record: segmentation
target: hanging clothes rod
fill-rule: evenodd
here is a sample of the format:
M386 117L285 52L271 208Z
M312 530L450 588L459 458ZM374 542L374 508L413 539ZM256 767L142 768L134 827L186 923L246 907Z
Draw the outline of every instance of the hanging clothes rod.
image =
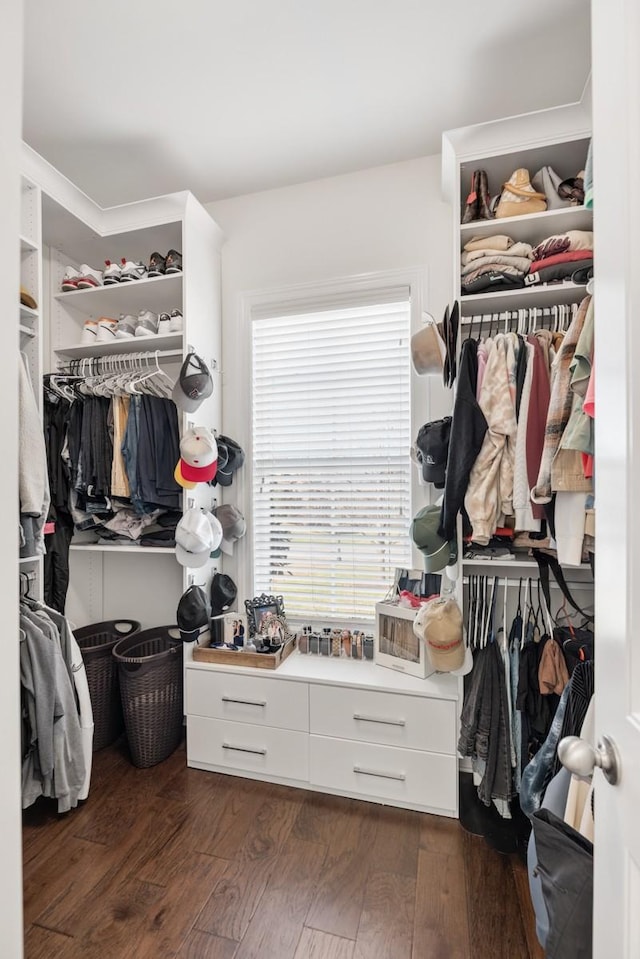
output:
M536 582L539 580L539 576L524 576L520 579L509 579L493 574L484 573L476 575L476 579L481 578L496 579L496 587L513 587L518 588L523 584L529 581ZM585 579L581 581L566 581L566 585L570 588L593 588L594 584L592 580ZM550 581L549 586L554 589L560 589L560 587L556 582ZM469 585L469 577L465 576L462 581L464 586Z

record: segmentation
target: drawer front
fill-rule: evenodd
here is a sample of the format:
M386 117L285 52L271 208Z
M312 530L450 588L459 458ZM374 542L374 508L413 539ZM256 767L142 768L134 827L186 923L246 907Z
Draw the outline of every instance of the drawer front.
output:
M188 668L186 672L186 714L238 722L255 724L302 731L309 731L308 687L306 683L291 682L229 673L217 673L210 670L200 670Z
M432 699L342 687L312 685L310 687L310 732L328 736L403 747L452 755L456 754L456 721L457 703L453 701Z
M311 735L310 740L310 780L312 785L389 802L400 802L445 812L450 815L457 815L457 761L455 757L330 738Z
M257 774L308 782L308 734L242 723L233 723L189 715L187 719L187 761L207 764L239 771L248 771Z

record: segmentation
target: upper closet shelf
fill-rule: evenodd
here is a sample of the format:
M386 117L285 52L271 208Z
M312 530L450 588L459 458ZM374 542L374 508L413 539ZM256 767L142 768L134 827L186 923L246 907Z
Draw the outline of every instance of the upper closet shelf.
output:
M152 353L158 350L164 354L168 351L175 352L175 356L182 355L183 333L168 333L128 339L120 339L86 345L75 344L55 349L55 353L60 357L80 358L112 355L139 352Z
M505 310L527 309L531 307L542 307L579 302L586 294L586 285L576 284L570 281L498 292L460 296L460 308L462 316L468 316L495 313Z
M526 215L486 220L477 220L460 226L461 247L474 236L489 236L506 234L516 241L526 241L532 243L538 243L552 235L563 233L569 230L592 230L593 211L582 207L568 207L561 209Z
M25 235L20 235L20 243L21 253L37 251L39 248L35 242Z
M115 284L107 286L56 294L55 298L61 305L72 307L89 316L110 316L116 318L119 313L135 313L142 309L150 309L156 312L170 311L176 308L182 308L182 273L154 278L150 278Z

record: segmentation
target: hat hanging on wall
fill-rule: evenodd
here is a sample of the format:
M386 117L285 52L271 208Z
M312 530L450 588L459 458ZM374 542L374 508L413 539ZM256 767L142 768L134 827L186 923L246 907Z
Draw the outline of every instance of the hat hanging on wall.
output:
M213 393L213 381L208 368L202 359L195 352L190 352L185 359L172 392L172 398L177 408L184 412L189 413L195 412L199 408L203 401Z
M218 466L218 448L214 434L207 427L194 427L185 431L180 443L180 451L181 457L175 469L174 476L179 485L187 489L194 488L197 483L210 481L215 477Z
M235 601L237 596L237 588L231 577L227 574L216 572L212 579L210 588L211 610L211 615L214 616L220 615L229 609Z
M414 634L425 643L427 654L433 668L439 672L466 672L470 660L472 665L471 653L466 648L462 615L459 605L453 597L439 597L424 604L417 613L413 626Z
M429 313L423 313L423 326L411 338L411 353L414 369L418 375L441 375L443 371L444 361L446 354L446 347L434 318Z
M442 334L445 345L446 353L443 368L443 380L445 387L451 388L455 380L457 369L457 345L459 318L459 306L456 299L450 312L447 305L442 323L443 332Z
M234 543L246 534L246 522L241 512L235 505L229 504L224 504L214 509L215 517L222 529L222 536L219 545L219 552L215 553L219 556L221 552L232 557L234 549Z
M238 443L230 437L223 435L217 437L219 457L218 464L218 468L213 485L227 486L231 486L234 473L241 468L245 460L245 453Z
M183 642L191 642L199 640L203 632L209 629L209 622L211 614L210 606L205 592L199 585L191 585L183 594L179 602L176 615L176 620Z
M423 557L425 571L429 573L435 573L456 562L458 554L457 543L455 539L448 542L437 533L440 522L441 507L434 505L429 505L418 511L411 524L411 533L414 543L421 552Z
M436 488L440 489L444 488L452 417L446 417L424 424L419 430L416 440L416 458L421 467L422 477L425 482L433 483Z

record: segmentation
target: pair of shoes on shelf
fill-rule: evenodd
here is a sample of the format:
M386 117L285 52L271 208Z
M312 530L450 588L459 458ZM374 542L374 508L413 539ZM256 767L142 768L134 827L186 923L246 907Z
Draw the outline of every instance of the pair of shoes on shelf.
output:
M61 285L62 292L72 292L81 289L89 289L99 287L103 285L103 276L102 272L92 269L88 264L82 264L79 271L69 266L65 269Z
M164 257L158 252L152 253L149 260L148 275L150 278L177 273L182 271L182 254L171 248Z
M97 343L110 342L116 338L117 322L114 318L102 317L98 320L89 319L85 321L79 344L90 346Z
M129 282L145 278L147 275L147 267L140 261L134 262L123 257L119 264L105 259L105 269L103 275L105 286L125 282Z
M121 314L117 324L115 339L130 339L134 337L140 337L182 332L183 328L183 316L180 310L174 309L171 314L167 313L157 314L149 310L141 310L137 315L129 314Z

